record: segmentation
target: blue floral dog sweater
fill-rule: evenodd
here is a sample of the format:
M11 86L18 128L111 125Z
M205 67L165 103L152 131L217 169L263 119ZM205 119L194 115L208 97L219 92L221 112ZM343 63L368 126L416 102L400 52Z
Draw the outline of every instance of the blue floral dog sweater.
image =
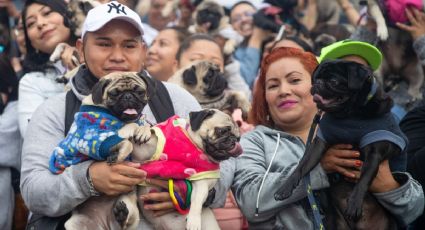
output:
M118 130L126 124L113 115L109 110L101 107L90 105L82 105L79 112L76 113L74 117L74 121L67 136L59 144L54 150L49 163L49 168L52 173L57 174L62 173L65 169L71 165L77 164L89 159L100 160L98 161L105 160L110 154L110 149L123 140L118 134ZM135 123L142 125L146 125L143 116Z

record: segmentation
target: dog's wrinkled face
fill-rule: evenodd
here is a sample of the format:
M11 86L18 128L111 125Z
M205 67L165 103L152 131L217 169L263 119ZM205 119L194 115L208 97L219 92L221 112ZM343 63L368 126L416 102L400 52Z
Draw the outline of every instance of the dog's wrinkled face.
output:
M225 16L224 11L222 6L213 1L204 1L196 8L195 15L195 20L198 26L206 30L202 32L208 32L208 33L216 30L219 28L221 20Z
M230 116L225 113L215 109L205 109L198 112L190 112L190 123L191 127L189 131L189 134L197 146L204 150L209 159L214 162L219 162L227 159L231 157L237 157L242 153L242 149L239 143L240 136L239 129L237 125Z
M369 68L361 64L355 62L340 60L336 60L332 61L328 61L320 64L313 73L313 85L311 91L313 98L319 109L329 113L350 113L350 111L366 104L368 96L370 92L373 81L373 73Z
M93 104L102 106L110 110L116 117L125 122L135 121L140 117L144 108L152 94L153 93L150 86L150 79L143 74L134 72L124 72L120 73L111 73L101 78L97 84L93 87L92 94Z
M205 103L213 101L222 96L224 91L227 87L227 81L217 65L211 63L206 61L201 61L194 64L190 67L184 70L180 80L182 84L180 84L194 96L201 103Z

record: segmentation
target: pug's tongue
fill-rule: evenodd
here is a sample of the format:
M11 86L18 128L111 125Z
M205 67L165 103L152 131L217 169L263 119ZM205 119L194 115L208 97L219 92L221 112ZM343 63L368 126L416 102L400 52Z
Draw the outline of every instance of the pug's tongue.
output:
M322 97L322 96L318 94L314 94L313 97L313 101L317 103L320 102L322 104L327 105L325 104L329 104L334 101L332 100L334 99L326 99Z
M137 109L129 108L123 111L123 113L127 115L137 115L138 114L136 110Z
M227 152L233 157L236 157L242 154L243 151L240 144L237 141L235 145L230 151Z

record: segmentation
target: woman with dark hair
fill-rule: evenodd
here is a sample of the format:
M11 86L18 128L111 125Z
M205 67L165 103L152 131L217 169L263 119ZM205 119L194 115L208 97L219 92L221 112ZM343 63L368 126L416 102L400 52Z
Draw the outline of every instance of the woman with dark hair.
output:
M48 1L50 0L27 0L22 14L23 28L27 53L24 60L24 70L26 73L20 82L19 89L19 100L18 111L21 134L24 135L28 123L37 107L48 98L64 91L64 84L56 82L57 78L65 73L67 69L60 61L52 64L49 60L50 56L59 43L66 43L71 46L74 46L76 39L73 32L74 27L67 16L68 14L66 3L62 0Z
M153 41L151 45L148 50L148 52L146 64L146 68L153 77L159 80L163 81L167 81L174 73L177 69L177 64L176 55L180 45L183 41L189 34L185 28L177 27L169 27L160 31Z
M297 48L281 47L273 50L262 62L260 75L254 93L251 112L248 119L257 126L254 130L242 136L240 143L243 148L244 153L233 161L234 174L229 162L221 165L221 172L220 185L225 187L230 185L240 208L248 220L250 229L314 229L313 214L307 198L307 191L302 181L289 198L278 202L273 198L275 194L295 168L304 153L309 130L317 109L310 91L312 84L311 76L318 63L314 55ZM369 188L379 202L398 220L401 225L406 225L422 212L424 200L422 188L407 173L397 173L397 178L404 177L403 181L396 179L391 172L387 161L381 164L377 175ZM347 149L347 145L335 145L326 152L320 163L310 173L312 190L319 190L329 186L327 173L336 172L351 179L359 178L358 151ZM218 201L223 195L224 189L216 185L216 195Z
M12 225L13 213L15 201L15 195L12 183L12 171L20 171L21 143L22 143L18 125L18 120L16 115L17 111L18 85L18 79L10 63L10 61L5 54L0 54L0 68L2 72L0 76L0 151L1 155L0 160L0 203L2 204L0 207L0 229L11 229Z

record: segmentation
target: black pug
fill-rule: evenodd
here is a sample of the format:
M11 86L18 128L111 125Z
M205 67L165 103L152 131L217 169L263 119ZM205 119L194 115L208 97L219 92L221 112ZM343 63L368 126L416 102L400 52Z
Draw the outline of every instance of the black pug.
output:
M367 190L376 175L381 162L398 154L405 150L407 143L407 139L401 131L390 110L393 104L392 99L385 95L382 90L378 87L370 68L355 62L340 60L334 60L321 63L313 73L313 85L311 91L313 98L319 109L325 112L320 121L319 128L316 136L302 158L299 164L275 195L275 200L283 200L289 196L302 178L319 163L322 156L331 145L338 144L351 144L360 151L361 159L364 163L361 169L361 176L356 184L349 183L342 179L331 183L330 196L334 211L334 216L329 216L328 229L360 229L373 223L374 229L389 229L396 226L393 219Z

